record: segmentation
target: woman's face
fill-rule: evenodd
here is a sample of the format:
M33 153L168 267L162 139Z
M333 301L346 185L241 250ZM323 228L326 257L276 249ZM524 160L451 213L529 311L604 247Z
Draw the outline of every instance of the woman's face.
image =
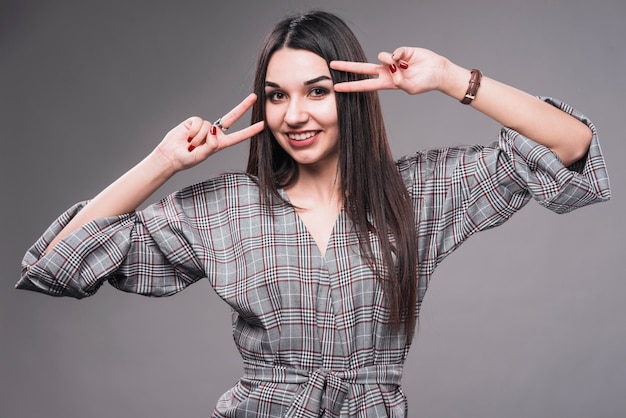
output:
M338 152L339 130L335 94L329 68L325 60L316 54L306 50L284 48L275 52L269 60L265 83L265 122L283 149L300 165L338 164Z

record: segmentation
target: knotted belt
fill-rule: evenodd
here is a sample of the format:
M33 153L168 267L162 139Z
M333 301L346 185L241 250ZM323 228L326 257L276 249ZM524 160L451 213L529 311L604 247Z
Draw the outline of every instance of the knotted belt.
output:
M325 415L332 416L338 416L342 408L345 398L353 384L375 385L382 384L400 385L402 374L402 365L377 365L348 370L317 369L312 371L286 367L262 367L246 365L244 369L244 378L252 380L277 383L303 384L283 417L288 418L317 418Z

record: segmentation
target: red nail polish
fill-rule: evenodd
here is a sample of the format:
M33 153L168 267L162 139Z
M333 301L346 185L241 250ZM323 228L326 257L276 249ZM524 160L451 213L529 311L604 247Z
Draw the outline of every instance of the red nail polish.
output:
M211 127L211 135L216 135L217 131L217 129L215 125L214 125L212 126Z
M407 69L409 67L408 63L407 63L403 61L402 60L399 64L399 67L403 69Z
M389 68L391 72L391 73L395 73L397 70L396 66L393 64L392 63L389 67Z
M188 142L190 142L194 139L191 137L189 137L187 141Z
M190 152L194 150L195 148L195 146L191 145L189 145L188 150Z

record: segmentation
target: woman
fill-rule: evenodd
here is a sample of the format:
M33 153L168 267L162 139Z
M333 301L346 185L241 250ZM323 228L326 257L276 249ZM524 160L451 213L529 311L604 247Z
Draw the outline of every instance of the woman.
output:
M435 266L475 232L501 224L532 198L560 214L610 197L607 174L592 123L570 107L551 99L541 100L459 66L428 50L404 47L379 54L380 64L370 64L350 29L337 17L322 11L281 20L267 37L258 61L254 93L213 124L193 116L170 131L150 155L88 203L79 203L58 218L25 255L19 288L83 298L94 293L105 281L122 290L153 296L170 295L207 276L217 293L234 309L233 336L244 361L244 377L219 399L214 417L407 416L407 403L399 386L419 307ZM376 90L401 89L411 94L438 90L490 116L505 126L497 144L424 151L394 162L389 149ZM189 187L140 212L135 209L175 173L198 164L217 151L252 137L247 173L223 175ZM229 134L223 132L252 107L252 126Z

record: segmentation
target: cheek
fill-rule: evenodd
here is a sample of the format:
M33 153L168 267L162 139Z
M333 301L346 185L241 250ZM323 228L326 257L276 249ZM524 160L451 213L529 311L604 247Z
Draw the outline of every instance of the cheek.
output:
M268 127L273 131L277 130L280 126L283 119L280 108L279 107L268 104L265 109L265 121Z
M337 106L336 105L335 100L329 100L324 103L324 107L320 110L319 114L319 118L323 120L325 124L330 125L337 124L338 122Z

